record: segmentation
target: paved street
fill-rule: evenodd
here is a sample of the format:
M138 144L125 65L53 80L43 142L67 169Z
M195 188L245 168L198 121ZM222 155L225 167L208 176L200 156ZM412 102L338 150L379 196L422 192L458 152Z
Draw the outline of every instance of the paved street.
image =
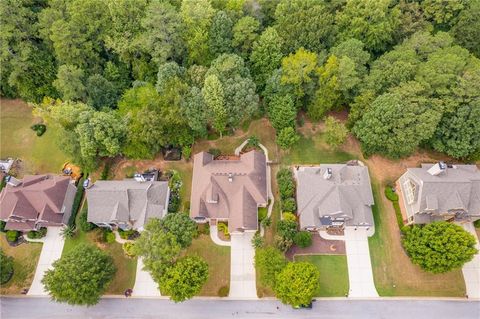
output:
M241 318L313 318L398 319L410 318L415 319L480 319L480 303L468 301L420 301L398 300L363 301L342 300L316 301L312 310L295 310L276 301L246 301L216 300L191 300L180 304L176 304L167 300L153 299L103 299L98 305L91 307L73 307L68 305L55 303L46 298L24 297L26 298L1 298L1 319L58 319L62 318L77 319L91 318L114 319L148 318L177 319L197 319L206 318L210 319Z

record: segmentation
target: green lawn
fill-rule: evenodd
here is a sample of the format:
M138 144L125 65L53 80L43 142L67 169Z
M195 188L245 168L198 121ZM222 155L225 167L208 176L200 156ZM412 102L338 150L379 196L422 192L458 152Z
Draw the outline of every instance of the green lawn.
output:
M434 274L423 271L419 266L413 264L405 253L401 244L400 231L397 223L394 209L391 203L383 194L384 185L381 185L372 177L372 185L375 203L373 207L373 213L375 221L375 235L369 238L369 245L372 263L375 285L380 296L422 296L465 297L465 285L461 269L456 270L443 274Z
M198 256L204 259L208 263L209 269L209 277L199 294L203 296L217 296L221 287L229 287L230 273L230 247L216 245L211 240L209 235L202 234L198 238L194 239L190 247L187 248L184 255L189 256Z
M323 134L318 132L310 136L300 135L299 141L288 151L282 156L281 162L288 165L295 164L311 164L334 163L343 163L349 160L357 158L357 157L344 151L331 149L324 141Z
M19 294L23 288L29 288L32 282L42 247L42 243L24 243L16 247L11 247L6 240L4 233L0 233L0 246L5 254L14 258L14 273L10 281L5 284L0 286L0 295L15 294Z
M32 108L22 101L16 100L0 99L0 158L12 157L22 159L24 166L24 173L55 173L60 171L64 162L68 160L67 155L58 147L58 143L61 133L56 127L47 124L47 130L42 137L37 137L35 132L29 128L35 121L32 112Z
M303 255L299 256L295 256L295 261L309 262L315 265L320 272L319 287L318 291L316 292L316 296L321 297L342 297L348 294L349 286L348 275L347 260L346 256L338 255Z
M126 257L123 251L122 245L116 242L111 244L105 243L100 243L98 239L101 231L100 229L96 229L90 232L86 233L78 229L75 237L66 240L62 254L63 255L75 249L80 244L84 243L98 247L107 253L113 258L114 264L117 270L114 278L104 294L123 294L127 288L133 288L135 281L137 260ZM80 215L79 213L77 216L77 220Z

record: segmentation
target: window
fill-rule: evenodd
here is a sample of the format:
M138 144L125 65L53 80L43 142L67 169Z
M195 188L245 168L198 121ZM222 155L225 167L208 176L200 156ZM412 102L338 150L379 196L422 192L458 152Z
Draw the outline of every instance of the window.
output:
M416 187L416 185L409 180L407 179L403 184L405 192L405 197L408 204L412 204L414 202Z

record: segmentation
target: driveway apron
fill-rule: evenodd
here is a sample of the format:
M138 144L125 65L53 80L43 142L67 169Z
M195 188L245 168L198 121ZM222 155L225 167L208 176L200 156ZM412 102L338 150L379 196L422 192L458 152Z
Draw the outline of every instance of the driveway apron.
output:
M348 264L349 285L350 285L348 297L359 298L369 298L378 297L378 293L375 288L374 283L371 262L369 249L367 232L365 228L360 228L356 229L348 227L345 230L345 238L346 252Z
M469 298L474 299L480 299L480 253L477 253L471 261L467 263L465 263L462 269L466 287L466 292ZM479 240L475 231L474 227L472 223L465 223L461 225L465 230L469 232L475 237L476 241L476 247L480 252L480 247Z
M37 266L32 284L28 292L28 295L37 296L45 296L49 294L44 290L43 284L41 282L43 278L45 271L53 268L52 265L54 261L61 258L63 248L65 241L61 234L61 227L49 227L46 236L42 239L43 245L38 264Z
M251 243L251 241L255 233L253 232L246 232L242 233L231 233L231 260L230 283L230 288L229 297L235 299L257 299L255 272L254 261L255 251Z
M144 265L141 257L139 257L137 261L137 266L135 284L133 290L132 296L139 297L156 297L161 296L157 283L153 279L150 274L147 270L143 270Z

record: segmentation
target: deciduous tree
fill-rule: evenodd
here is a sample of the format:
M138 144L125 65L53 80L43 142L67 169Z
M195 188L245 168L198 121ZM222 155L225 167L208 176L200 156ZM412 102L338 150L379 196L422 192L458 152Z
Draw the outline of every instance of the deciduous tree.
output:
M255 266L257 267L259 279L261 283L268 286L273 289L275 287L277 274L280 273L287 264L287 261L284 256L282 252L275 248L271 247L256 249L255 254Z
M344 143L346 138L348 134L348 131L344 124L339 121L332 116L328 116L325 121L325 139L327 144L334 148L337 148Z
M197 226L196 222L191 219L187 213L170 213L161 220L162 225L166 231L172 234L176 237L176 240L181 246L183 249L191 245L192 240L197 234Z
M319 272L314 265L306 262L290 262L276 277L276 284L274 290L277 296L283 303L295 306L306 305L310 303L319 286Z
M282 41L276 30L273 28L267 28L253 45L253 50L250 59L252 66L252 75L259 90L263 90L268 79L272 74L273 71L279 68L281 64L281 60L283 56L282 51Z

